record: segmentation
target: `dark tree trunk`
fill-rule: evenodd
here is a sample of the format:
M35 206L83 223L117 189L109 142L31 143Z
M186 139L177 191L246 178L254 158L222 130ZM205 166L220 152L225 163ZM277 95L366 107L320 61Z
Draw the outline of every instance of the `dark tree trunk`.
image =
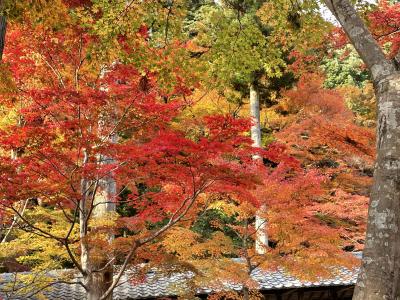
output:
M249 300L250 298L249 290L248 287L243 287L242 291L243 293L243 300Z
M5 39L7 23L6 21L6 17L2 15L0 15L0 62L2 59L3 53L5 45Z
M368 212L368 223L365 248L363 254L362 265L353 297L354 300L400 300L400 162L400 74L397 64L387 59L382 51L352 5L348 0L323 0L340 23L371 73L374 85L377 102L378 117L377 140L376 146L377 152L377 158L374 175L374 180Z

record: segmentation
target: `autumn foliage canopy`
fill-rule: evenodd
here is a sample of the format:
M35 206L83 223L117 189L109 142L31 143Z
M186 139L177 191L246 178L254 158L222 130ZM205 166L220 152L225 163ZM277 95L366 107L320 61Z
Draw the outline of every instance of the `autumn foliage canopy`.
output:
M204 79L208 62L196 60L210 50L191 41L182 41L176 19L184 16L180 9L172 16L167 7L156 2L135 14L140 5L132 3L121 11L96 1L57 1L62 8L57 12L62 21L48 17L45 22L38 22L36 13L22 11L24 22L17 19L9 25L0 79L0 219L4 229L11 228L0 246L0 255L7 271L27 270L40 273L39 283L28 288L29 293L53 282L44 276L51 269L74 269L81 273L87 290L92 290L96 276L111 266L118 265L117 277L101 290L105 300L126 270L144 263L147 267L131 275L131 282L142 282L148 268L161 265L168 272L190 270L202 279L195 284L219 285L215 278L237 282L250 289L257 289L248 277L254 266L269 269L278 268L307 279L330 275L335 265L352 267L356 262L351 255L342 254L346 246L362 250L368 187L370 183L369 171L374 158L372 129L354 124L354 115L346 103L346 90L329 90L323 87L323 76L303 68L299 75L288 76L291 81L268 91L273 97L264 103L276 118L269 120L271 138L260 148L253 148L249 130L254 121L240 111L247 99L242 98L235 113L223 108L219 114L209 108L211 95L221 96L226 103L232 104L231 94L238 95L244 81L254 75L254 71L222 90L218 77ZM275 79L300 68L300 64L317 64L318 55L304 55L294 49L297 42L288 38L287 52L268 53L281 65L258 77L263 81ZM383 24L380 20L384 17L396 23L396 7L370 14L371 22L382 36L391 34L392 23ZM255 226L255 215L267 219L269 244L261 255L253 247L260 229ZM147 17L150 10L160 12L169 18L159 24ZM248 264L231 264L233 258L245 258ZM391 38L393 50L398 47L396 38ZM72 280L70 273L63 280Z

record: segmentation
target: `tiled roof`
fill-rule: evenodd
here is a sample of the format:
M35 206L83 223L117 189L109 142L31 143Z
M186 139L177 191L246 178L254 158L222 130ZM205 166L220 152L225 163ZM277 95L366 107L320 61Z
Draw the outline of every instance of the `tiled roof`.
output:
M177 294L176 289L184 290L188 279L194 275L188 272L166 276L160 276L153 272L149 272L144 283L133 284L129 279L127 275L123 276L120 283L113 292L113 299L123 300L132 299L142 299L172 296ZM358 269L351 270L344 268L340 268L332 278L313 282L305 281L290 275L282 271L266 271L258 268L253 271L251 275L254 281L258 283L260 290L273 290L295 288L302 288L332 286L350 286L355 284L357 277ZM83 287L77 284L58 283L54 285L43 294L49 299L54 300L67 300L65 299L78 300L85 299L85 293ZM37 299L37 296L29 297L26 295L23 297L3 292L0 290L0 298L17 300L28 299ZM12 282L15 275L11 273L1 274L0 288L7 282ZM241 290L241 285L229 283L225 283L221 289L226 290ZM213 291L207 288L203 288L197 291L200 294L207 294Z

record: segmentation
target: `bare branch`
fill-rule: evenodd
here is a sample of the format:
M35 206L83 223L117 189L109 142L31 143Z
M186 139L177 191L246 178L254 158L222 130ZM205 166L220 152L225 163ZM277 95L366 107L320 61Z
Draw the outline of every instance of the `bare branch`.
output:
M11 225L4 236L1 242L1 243L5 243L6 242L9 235L17 223L19 219L18 215L14 215L13 221ZM29 201L29 199L26 199L22 207L20 214L23 215Z
M21 220L27 225L34 230L35 230L48 237L58 241L62 243L64 239L62 237L58 237L50 233L45 231L38 227L34 225L23 216L19 211L12 207L9 208L14 211Z
M119 282L129 263L129 262L139 247L155 239L163 233L181 220L187 213L192 206L199 195L211 185L215 182L211 181L203 184L189 199L190 199L188 204L184 210L177 216L177 214L184 206L187 201L187 197L183 202L183 203L175 212L171 217L167 224L163 226L163 227L146 238L139 240L134 242L134 244L132 248L126 257L122 266L112 284L102 296L99 300L103 300L107 298Z

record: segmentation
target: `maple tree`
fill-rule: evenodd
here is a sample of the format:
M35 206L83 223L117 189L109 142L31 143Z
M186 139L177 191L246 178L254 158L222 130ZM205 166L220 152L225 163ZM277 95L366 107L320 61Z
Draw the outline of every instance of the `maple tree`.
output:
M6 90L1 96L1 105L14 112L22 122L12 119L1 128L1 216L4 224L11 223L15 214L19 218L14 229L22 234L21 238L37 236L51 242L39 244L32 249L20 248L21 255L17 259L21 262L39 260L38 256L47 246L58 251L81 273L89 299L111 299L112 292L128 265L140 261L141 248L149 245L182 219L205 193L231 193L242 201L255 199L247 190L254 188L256 178L251 162L250 140L241 134L249 125L248 121L225 116L208 117L201 121L206 132L197 139L190 139L173 126L174 119L185 106L184 97L190 94L190 86L185 85L178 69L169 69L168 77L174 79L172 85L164 86L161 70L153 71L144 66L140 69L130 62L129 52L138 55L127 43L125 63L116 61L114 57L95 59L97 41L96 36L73 24L65 23L62 31L26 24L16 25L9 30L9 42L6 49L4 61L8 66L11 80L3 81L2 85ZM159 49L146 46L146 39L139 29L130 42L142 46L140 55L149 52L148 61L155 56L168 58L175 49ZM135 215L119 216L113 209L106 208L122 204L135 208ZM29 203L29 213L24 214L15 206L28 199L31 203L40 202L40 207ZM117 261L121 267L113 280L112 267ZM55 266L51 264L39 264L40 271ZM129 189L129 196L123 200L119 193ZM3 244L3 252L19 243ZM10 151L18 151L18 156L10 158ZM127 236L120 234L125 229ZM51 285L46 279L44 284Z
M375 38L376 38L381 45L389 45L389 57L394 58L398 61L399 59L398 55L400 48L400 7L399 3L391 3L391 1L385 0L381 0L378 3L378 7L369 13L368 13L367 17L370 22L370 26Z
M180 227L175 229L164 239L163 244L168 252L176 255L178 260L190 262L201 275L197 280L197 286L207 286L217 292L211 295L209 299L254 299L260 295L257 290L257 285L251 277L252 272L257 268L268 270L283 269L301 278L312 280L331 275L331 267L337 265L353 267L356 260L351 254L345 254L340 251L341 240L339 236L341 231L326 225L315 212L320 205L318 198L324 194L323 184L326 179L315 170L305 171L301 168L300 162L288 155L284 146L280 144L272 144L265 153L265 158L277 165L264 170L263 183L253 193L267 209L261 217L268 220L268 228L269 244L261 254L255 247L258 231L263 229L253 222L259 207L249 202L239 202L233 197L213 195L205 211L193 221L192 230ZM221 285L227 282L234 283L242 286L241 292L221 291ZM232 260L231 256L238 257Z
M327 177L323 187L325 191L314 205L309 205L309 209L323 221L330 226L337 229L344 240L344 248L362 250L364 242L366 210L375 154L374 147L374 134L373 129L356 125L353 114L346 105L343 94L336 90L327 90L322 87L323 81L320 74L306 74L300 79L296 90L289 90L283 93L284 97L273 109L279 114L270 125L274 128L276 138L287 145L290 154L300 160L303 168L307 170L316 169Z

